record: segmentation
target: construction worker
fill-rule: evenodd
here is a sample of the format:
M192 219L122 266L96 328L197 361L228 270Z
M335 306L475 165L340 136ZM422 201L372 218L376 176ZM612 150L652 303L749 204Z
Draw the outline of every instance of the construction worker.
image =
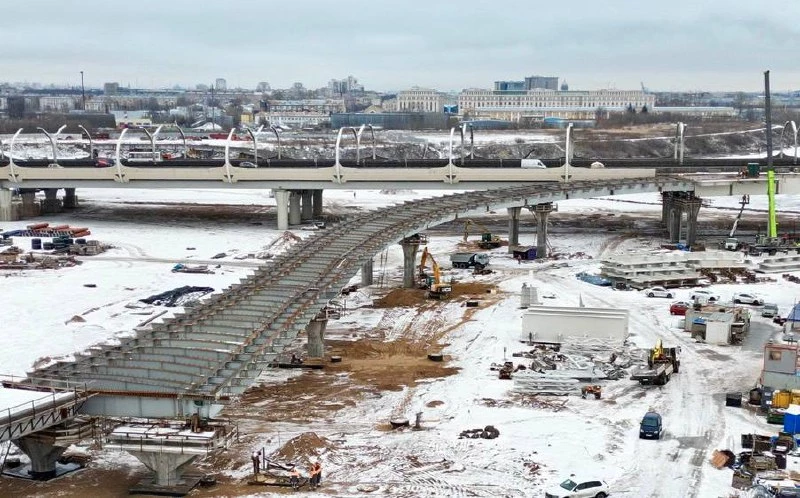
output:
M295 465L290 472L290 484L292 488L292 489L297 490L299 487L300 477L300 473L296 466Z
M309 486L312 488L316 487L316 468L315 464L311 464L309 467Z
M315 487L317 487L321 484L322 468L321 464L319 461L314 464L315 472L315 477L314 475L315 483Z
M260 467L260 460L261 452L259 451L253 453L251 459L252 459L254 476L255 475L256 477L259 473Z

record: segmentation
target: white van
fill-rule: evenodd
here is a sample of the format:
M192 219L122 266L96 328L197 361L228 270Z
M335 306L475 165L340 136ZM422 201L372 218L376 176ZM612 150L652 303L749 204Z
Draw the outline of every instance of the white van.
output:
M521 167L523 168L546 169L546 165L542 161L538 159L521 159Z

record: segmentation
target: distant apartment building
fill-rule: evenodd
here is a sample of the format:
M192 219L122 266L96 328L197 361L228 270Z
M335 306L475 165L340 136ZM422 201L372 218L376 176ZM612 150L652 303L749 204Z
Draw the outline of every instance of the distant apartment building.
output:
M217 78L215 81L215 90L218 91L226 91L227 89L227 83L225 79L223 78Z
M104 83L103 89L104 91L104 95L109 95L107 96L116 95L119 93L119 83L115 82L106 82L108 83Z
M4 111L7 110L8 106L8 101L6 97L0 97L0 110Z
M416 87L411 89L398 92L397 97L397 110L400 112L443 112L443 108L446 101L445 96L436 90Z
M75 108L75 99L70 96L41 96L39 99L39 110L43 112L65 112Z
M471 118L496 119L514 122L527 121L538 121L549 117L582 120L594 120L598 112L607 113L624 112L631 106L637 111L645 107L653 109L655 102L655 96L639 90L601 90L579 91L539 90L508 91L477 89L462 90L458 97L459 114L463 116L467 115Z
M347 94L360 93L364 91L364 87L358 83L357 79L351 75L345 79L339 80L335 79L331 79L328 84L327 89L329 95L334 96Z
M265 121L272 125L285 125L293 127L316 126L329 122L332 113L341 113L345 111L345 104L343 99L299 99L297 100L274 100L262 101L262 111L258 117L258 121Z
M134 111L126 111L110 111L114 116L117 128L131 127L147 127L152 126L152 121L150 117L149 111L144 110Z

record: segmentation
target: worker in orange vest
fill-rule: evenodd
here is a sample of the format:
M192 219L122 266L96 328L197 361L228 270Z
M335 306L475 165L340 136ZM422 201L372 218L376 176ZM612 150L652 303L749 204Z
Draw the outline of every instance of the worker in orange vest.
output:
M321 482L322 468L321 463L317 461L314 465L314 486L317 487L319 486Z

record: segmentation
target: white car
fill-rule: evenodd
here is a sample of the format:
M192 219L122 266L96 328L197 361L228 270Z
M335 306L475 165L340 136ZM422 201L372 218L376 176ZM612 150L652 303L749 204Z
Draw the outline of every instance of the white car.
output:
M674 294L670 291L663 287L652 287L644 290L644 294L648 297L660 297L673 298Z
M693 301L697 299L702 301L705 300L709 302L719 301L719 296L714 294L710 291L706 290L697 290L689 297Z
M755 295L748 293L735 293L733 296L733 302L736 304L751 304L757 306L764 304L764 300Z
M545 498L606 498L609 494L609 487L605 481L598 479L587 479L571 476L559 485L548 489L545 494Z

